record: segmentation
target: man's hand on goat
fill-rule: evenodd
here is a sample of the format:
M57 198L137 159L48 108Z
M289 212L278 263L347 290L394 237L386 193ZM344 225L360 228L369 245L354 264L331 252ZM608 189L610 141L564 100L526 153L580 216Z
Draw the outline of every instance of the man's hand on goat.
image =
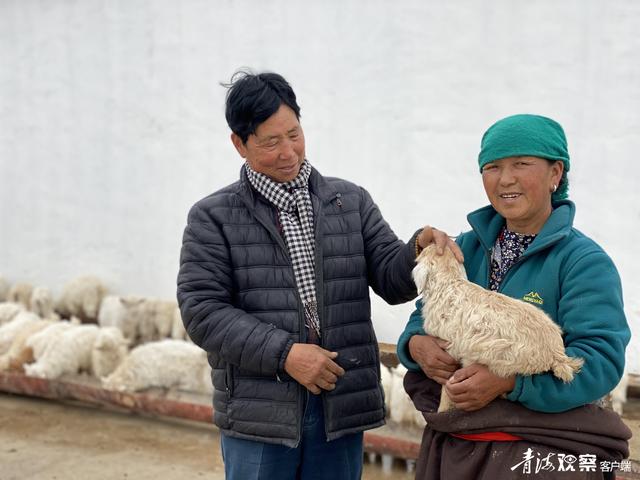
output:
M284 368L287 373L311 392L316 395L321 393L321 389L326 390L333 390L339 377L345 374L345 370L332 360L338 356L338 352L330 352L314 344L295 343L290 350L288 355L285 361Z
M409 342L409 350L412 358L418 363L425 374L431 378L443 386L460 366L456 360L448 354L445 350L449 342L436 337L425 335L413 335Z
M478 364L474 364L457 370L444 386L450 399L454 403L456 408L466 411L472 411L480 409L502 394L512 391L515 385L515 376L511 376L506 378L499 377L490 372L486 366Z
M425 226L418 236L417 239L418 245L423 249L432 243L435 243L437 247L437 252L440 256L443 254L445 248L449 248L460 263L463 263L464 259L463 253L455 241L444 232L430 226Z

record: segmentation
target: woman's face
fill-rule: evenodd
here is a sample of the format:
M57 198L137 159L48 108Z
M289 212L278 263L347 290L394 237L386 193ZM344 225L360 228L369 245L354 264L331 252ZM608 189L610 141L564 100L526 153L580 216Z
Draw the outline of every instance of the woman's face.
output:
M554 186L559 184L563 170L563 165L562 161L552 162L536 157L522 156L524 157L509 157L488 163L483 167L482 174L484 188L491 203L498 213L506 219L507 228L514 232L530 234L537 234L544 224L551 213L551 196Z

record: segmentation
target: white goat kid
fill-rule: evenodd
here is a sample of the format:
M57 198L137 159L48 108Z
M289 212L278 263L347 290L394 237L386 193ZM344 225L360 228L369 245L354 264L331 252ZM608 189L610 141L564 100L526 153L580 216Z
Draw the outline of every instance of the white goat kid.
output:
M29 305L29 310L43 318L55 320L59 320L59 316L54 312L52 295L49 289L45 287L35 287L32 292Z
M91 355L92 372L95 377L101 378L112 373L127 355L129 342L123 335L120 329L116 327L102 327L99 332L94 343Z
M139 327L137 324L137 318L133 315L132 311L145 301L143 297L130 296L122 297L114 295L108 295L103 298L98 315L98 324L103 327L107 327L111 326L119 328L122 332L125 338L132 343L137 340Z
M190 339L185 329L180 310L179 308L175 308L173 315L173 318L171 332L171 338L183 340L190 341Z
M30 336L26 339L23 351L20 353L20 357L25 359L22 363L31 363L40 359L51 345L56 343L58 338L68 329L78 326L81 322L76 317L70 321L62 320L64 321L55 322L42 330Z
M25 311L25 307L22 304L13 302L0 302L0 326L9 322L16 317L19 312Z
M391 369L392 381L391 394L390 417L394 422L401 424L412 424L421 427L425 426L426 422L421 412L417 411L411 399L404 388L404 377L408 371L401 363L396 367Z
M24 329L35 323L40 322L42 319L32 312L25 311L21 311L10 321L0 326L0 354L5 354L9 349L15 337Z
M33 285L29 283L25 282L21 282L13 285L9 290L7 296L7 300L10 302L20 303L25 309L29 309L30 300L33 289Z
M54 323L52 320L40 320L36 322L31 322L24 326L16 333L10 346L6 353L0 355L0 371L11 370L21 370L23 364L30 360L30 355L25 355L25 344L29 337L43 330Z
M143 302L132 308L130 313L138 327L138 343L145 343L161 340L170 337L172 333L176 311L178 307L176 302L154 298L146 298Z
M93 345L99 333L99 327L95 325L79 325L64 331L53 343L49 344L42 356L34 364L24 365L25 373L30 376L51 379L55 379L65 374L75 374L81 371L91 373Z
M102 299L107 293L107 289L97 277L91 276L84 276L73 279L64 286L62 293L55 306L55 310L64 318L77 317L83 322L88 323L96 323L100 306Z
M413 277L419 293L423 295L423 315L425 332L450 342L447 352L464 366L476 363L485 365L494 374L504 378L515 374L528 375L552 371L555 376L565 382L570 382L583 364L583 359L566 356L560 327L541 310L529 304L483 288L467 280L463 265L459 264L448 248L442 256L436 254L436 247L432 245L424 249L417 259L417 265L413 271ZM454 408L443 387L439 411L445 411Z
M387 416L390 415L393 398L393 374L391 369L384 365L385 364L380 363L381 380L381 384L384 392L385 399L385 403Z
M103 379L103 386L109 390L127 391L131 392L151 387L177 388L183 390L206 393L213 392L210 375L211 369L208 363L206 354L203 350L191 343L181 340L166 339L161 341L144 344L134 348L112 374Z

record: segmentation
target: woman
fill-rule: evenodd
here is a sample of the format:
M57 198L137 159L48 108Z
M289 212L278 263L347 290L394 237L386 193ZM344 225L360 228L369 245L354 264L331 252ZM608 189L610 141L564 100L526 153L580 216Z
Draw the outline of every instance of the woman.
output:
M550 118L533 115L515 115L498 121L483 135L479 163L484 187L491 205L467 215L472 229L457 238L465 258L464 264L470 281L512 297L532 303L546 312L563 330L566 354L586 360L582 369L570 383L565 384L550 373L502 378L493 375L485 366L476 364L461 368L446 351L446 342L423 331L420 300L398 342L398 354L401 361L410 371L405 378L405 387L427 420L416 478L495 479L520 478L529 472L539 478L606 478L612 462L626 458L629 431L616 415L594 404L618 384L624 367L624 352L631 335L623 311L620 280L613 262L598 245L572 226L575 206L567 197L570 160L563 128ZM435 414L441 389L445 387L456 408L453 413Z

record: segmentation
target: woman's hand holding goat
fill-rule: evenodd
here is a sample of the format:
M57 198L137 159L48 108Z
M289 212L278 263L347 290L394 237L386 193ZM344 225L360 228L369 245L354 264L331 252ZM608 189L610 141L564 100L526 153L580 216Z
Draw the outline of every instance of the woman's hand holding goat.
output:
M471 411L480 409L497 397L505 393L511 392L515 385L515 376L512 375L506 378L500 377L493 374L486 366L479 364L473 364L456 371L449 379L444 386L450 399L458 410Z
M443 386L460 366L458 362L444 350L450 343L437 337L426 335L414 335L409 342L409 348L412 358L416 361L427 376Z
M471 411L480 409L497 397L514 389L515 377L502 378L495 375L484 365L474 364L461 368L458 362L446 352L449 342L437 337L426 335L414 335L409 342L409 348L412 358L416 361L427 376L442 385L457 409Z

